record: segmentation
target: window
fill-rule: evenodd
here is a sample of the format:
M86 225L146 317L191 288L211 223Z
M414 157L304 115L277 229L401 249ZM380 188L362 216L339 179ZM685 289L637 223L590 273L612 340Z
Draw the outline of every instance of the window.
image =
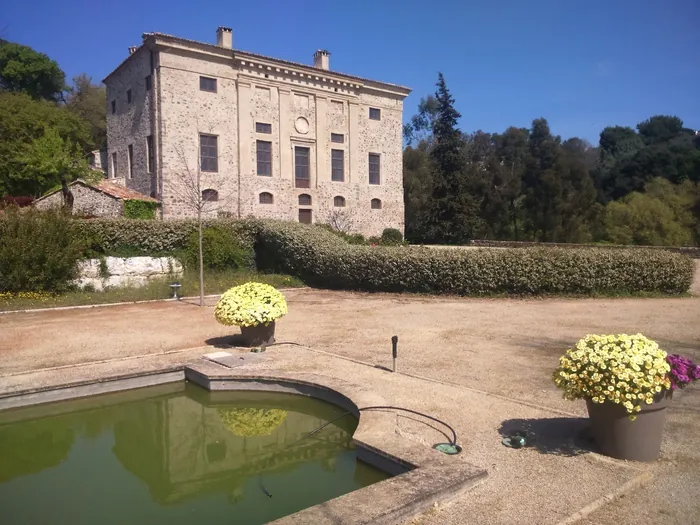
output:
M256 143L257 167L257 176L271 176L271 150L272 142L257 140Z
M334 199L334 207L345 207L346 201L344 197L340 196L335 196Z
M373 120L381 120L381 110L377 108L369 108L369 118Z
M373 184L376 185L380 184L380 154L374 153L369 153L369 184Z
M132 93L131 89L128 89L126 93L127 93L127 103L131 103L132 101Z
M259 203L262 204L272 204L274 203L274 199L272 194L268 192L263 192L259 194Z
M200 134L200 148L201 170L208 172L218 172L218 157L217 136Z
M270 134L272 133L272 128L271 124L268 123L256 122L256 131L257 133Z
M308 206L312 205L312 198L310 195L306 194L300 194L298 198L298 202L300 206Z
M371 209L382 209L382 203L380 199L375 198L371 200Z
M152 86L152 79L151 75L149 75L145 77L145 89L146 91L150 91Z
M217 83L216 79L202 76L200 76L200 90L203 91L212 92L217 93Z
M202 201L207 202L217 202L219 198L218 191L213 189L206 189L202 191Z
M305 224L312 224L312 210L310 209L299 209L299 222Z
M344 143L344 135L342 134L335 133L331 133L331 142L336 143Z
M332 149L331 152L332 174L332 181L339 182L344 182L344 151L340 150Z
M128 168L129 178L133 178L133 145L128 145Z
M153 146L153 135L149 135L147 138L147 154L148 172L152 174L155 170L155 158Z
M111 113L114 114L116 113L116 100L112 100L114 101L111 101Z
M117 176L117 153L113 151L112 156L112 176L113 178Z
M309 167L310 149L306 147L295 146L295 187L304 188L310 188L309 173Z

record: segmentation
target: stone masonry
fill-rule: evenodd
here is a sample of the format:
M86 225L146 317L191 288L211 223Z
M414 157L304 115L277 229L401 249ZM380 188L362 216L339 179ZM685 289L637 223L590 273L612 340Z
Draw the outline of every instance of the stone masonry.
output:
M402 166L402 121L403 99L411 92L408 88L337 73L328 69L329 53L318 51L313 67L232 49L230 29L219 27L217 46L157 33L144 33L142 46L131 48L129 57L104 80L107 87L108 177L162 201L163 218L195 215L190 182L200 178L200 190L216 190L219 201L208 204L208 216L223 212L234 217L258 216L300 221L300 210L311 210L312 222L328 223L332 216L364 235L379 235L387 226L404 230ZM200 171L200 134L216 136L217 171ZM297 188L295 181L295 147L309 148L309 188ZM271 176L257 175L257 140L271 143ZM344 182L331 181L331 150L342 150ZM369 154L379 154L379 184L369 184ZM200 90L200 77L215 80L215 91ZM260 193L272 194L272 203L261 202ZM257 133L256 123L269 125L268 132ZM380 111L379 119L370 119L370 108ZM331 142L331 133L342 136L342 142ZM153 147L151 167L149 172L149 147Z
M135 287L143 286L152 281L159 280L175 279L181 276L183 271L181 263L176 259L169 257L133 257L129 258L105 257L102 271L100 259L87 259L78 263L78 278L75 283L80 288L90 287L97 291L101 291L106 288Z

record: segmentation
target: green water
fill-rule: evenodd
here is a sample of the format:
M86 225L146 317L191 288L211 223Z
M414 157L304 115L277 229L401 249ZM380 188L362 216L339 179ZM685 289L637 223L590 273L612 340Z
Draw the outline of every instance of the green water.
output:
M67 524L72 525L247 524L262 524L387 478L386 474L358 461L350 440L358 421L349 415L310 438L297 441L307 433L344 412L336 406L305 397L281 394L241 392L210 393L191 385L180 384L107 395L89 399L0 412L0 522L4 525Z

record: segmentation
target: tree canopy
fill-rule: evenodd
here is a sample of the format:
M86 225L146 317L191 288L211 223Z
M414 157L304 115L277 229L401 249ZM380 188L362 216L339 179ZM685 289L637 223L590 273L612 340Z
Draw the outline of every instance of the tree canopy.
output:
M29 47L20 44L2 41L0 45L0 89L17 93L25 93L36 100L48 100L57 101L61 99L62 93L65 88L65 75L56 62L44 54L36 51Z
M597 148L577 136L564 140L552 133L546 118L534 119L530 128L510 127L501 133L476 132L463 134L457 127L459 116L443 77L439 75L435 96L422 97L417 113L405 127L407 147L404 151L404 187L406 218L406 238L414 242L433 243L464 243L471 239L530 240L557 242L601 242L651 244L700 244L700 136L687 129L679 117L657 115L641 122L636 127L610 126L602 130Z

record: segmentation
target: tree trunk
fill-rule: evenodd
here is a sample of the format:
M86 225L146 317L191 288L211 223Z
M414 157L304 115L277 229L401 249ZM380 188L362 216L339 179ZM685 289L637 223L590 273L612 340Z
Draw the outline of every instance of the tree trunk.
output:
M202 226L201 207L198 211L198 244L199 274L199 297L200 295L199 303L200 307L204 307L204 272L203 267L204 263L203 258L203 231Z
M64 206L67 211L72 213L73 208L74 204L74 197L72 192L64 176L61 176L60 181L61 179L61 186L63 198Z

